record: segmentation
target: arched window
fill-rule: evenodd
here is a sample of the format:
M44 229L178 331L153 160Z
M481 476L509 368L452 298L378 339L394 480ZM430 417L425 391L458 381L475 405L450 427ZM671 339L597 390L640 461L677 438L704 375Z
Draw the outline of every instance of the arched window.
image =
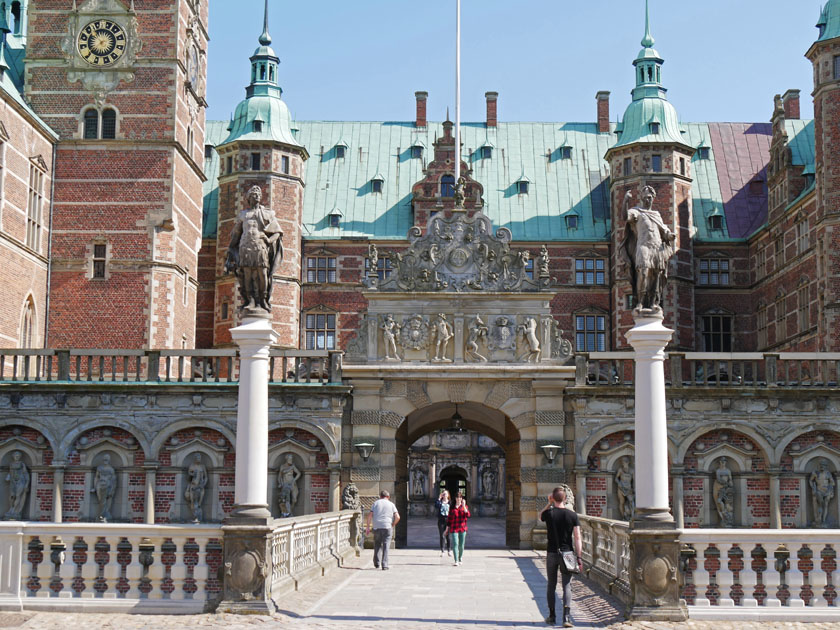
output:
M445 175L441 177L440 184L440 197L454 197L454 188L455 180L454 176L450 175Z
M84 113L84 139L98 139L98 129L99 117L98 112L94 109L90 109Z
M116 139L116 131L117 115L115 110L109 108L104 110L101 114L95 109L92 108L85 111L83 118L84 125L83 130L83 135L84 139Z
M21 17L21 4L18 0L11 3L11 11L13 20L12 31L15 35L21 35L21 26L22 22Z
M112 109L105 109L102 114L102 139L115 139L116 135L116 112Z
M20 345L21 348L31 348L35 347L36 337L36 317L34 303L30 296L26 301L24 305L21 324Z

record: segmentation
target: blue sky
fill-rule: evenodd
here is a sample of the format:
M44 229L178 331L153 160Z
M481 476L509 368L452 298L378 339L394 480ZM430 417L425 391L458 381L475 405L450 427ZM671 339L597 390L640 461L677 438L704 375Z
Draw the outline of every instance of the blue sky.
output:
M454 0L357 0L313 0L309 1L269 0L272 44L281 60L280 81L293 116L301 120L414 120L414 91L429 91L429 120L442 120L448 106L454 107ZM611 90L611 119L618 119L628 103L633 82L632 61L639 50L644 28L644 0L518 0L462 0L462 119L481 122L485 115L484 92L499 91L499 121L594 121L596 91ZM774 94L793 88L802 90L802 117L812 117L812 69L804 54L816 37L820 0L650 0L652 29L658 52L666 59L662 79L684 122L768 122ZM216 0L211 3L208 93L209 119L227 119L243 95L249 76L249 61L262 28L262 0Z

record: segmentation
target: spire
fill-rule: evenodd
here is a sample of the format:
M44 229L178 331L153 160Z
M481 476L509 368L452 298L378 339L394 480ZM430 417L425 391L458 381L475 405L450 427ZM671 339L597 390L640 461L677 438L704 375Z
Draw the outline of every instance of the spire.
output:
M650 23L649 0L645 0L645 33L641 42L642 48L633 63L636 68L636 88L634 92L634 99L643 92L648 96L650 91L645 88L651 88L655 91L662 89L661 80L661 68L664 61L653 47L655 41L651 34Z
M651 48L655 45L655 41L651 34L650 26L649 11L649 0L646 0L645 13L645 34L640 44L645 48Z
M272 39L269 33L268 28L268 0L265 0L264 19L264 26L263 31L259 39L259 43L263 46L268 46L272 43Z

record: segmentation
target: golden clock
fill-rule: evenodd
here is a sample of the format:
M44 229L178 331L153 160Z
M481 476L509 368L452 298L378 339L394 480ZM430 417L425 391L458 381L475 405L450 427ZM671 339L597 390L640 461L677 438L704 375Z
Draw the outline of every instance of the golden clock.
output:
M91 22L81 29L77 39L78 52L85 61L92 66L105 67L114 65L126 52L127 36L125 30L116 22L106 19L100 19Z

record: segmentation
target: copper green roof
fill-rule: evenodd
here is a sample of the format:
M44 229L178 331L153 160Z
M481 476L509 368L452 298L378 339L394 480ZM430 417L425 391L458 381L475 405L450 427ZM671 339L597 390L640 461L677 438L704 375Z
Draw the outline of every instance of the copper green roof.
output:
M829 0L827 4L822 9L819 20L816 26L820 29L820 34L817 41L825 41L840 37L840 0Z

